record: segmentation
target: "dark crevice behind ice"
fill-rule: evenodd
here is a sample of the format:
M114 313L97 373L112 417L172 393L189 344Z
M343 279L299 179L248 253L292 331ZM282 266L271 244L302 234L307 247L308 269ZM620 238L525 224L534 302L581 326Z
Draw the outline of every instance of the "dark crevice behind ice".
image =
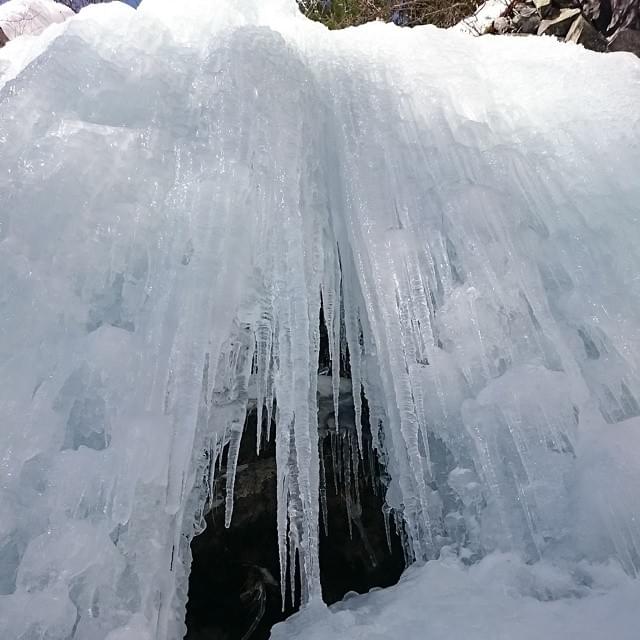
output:
M305 604L320 601L319 543L321 470L318 452L318 316L323 305L332 358L349 353L356 433L351 451L356 465L363 450L359 416L367 409L374 445L389 475L385 505L404 523L406 556L420 561L453 551L470 562L494 551L514 551L530 562L546 556L569 562L617 558L631 575L639 570L638 493L640 474L633 450L640 431L639 328L640 70L630 55L601 56L543 39L474 39L429 28L406 31L380 23L333 34L299 16L293 0L226 2L145 0L137 13L117 4L91 8L35 40L4 47L0 63L0 402L2 454L0 508L0 619L7 638L172 640L183 636L191 537L199 530L212 476L224 446L230 447L225 471L232 480L248 406L276 424L277 527L282 595L296 587L292 566L299 565L299 594ZM225 498L227 524L233 521L233 481ZM335 394L342 384L336 367L330 387Z

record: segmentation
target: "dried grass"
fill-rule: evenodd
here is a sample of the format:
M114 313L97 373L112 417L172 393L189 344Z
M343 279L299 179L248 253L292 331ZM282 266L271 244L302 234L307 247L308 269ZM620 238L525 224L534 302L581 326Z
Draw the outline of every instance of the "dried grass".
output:
M482 0L314 0L298 0L303 13L312 19L320 21L332 29L337 29L356 25L375 20L395 23L404 26L413 26L425 24L433 24L440 27L451 27L474 12Z

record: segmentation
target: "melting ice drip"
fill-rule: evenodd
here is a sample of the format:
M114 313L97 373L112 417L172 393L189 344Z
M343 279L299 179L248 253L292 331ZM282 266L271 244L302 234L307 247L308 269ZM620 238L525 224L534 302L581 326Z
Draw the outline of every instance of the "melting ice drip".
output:
M637 445L640 439L639 321L640 67L630 55L601 56L546 40L474 39L429 28L406 31L378 24L334 34L298 15L293 1L191 2L145 0L139 13L114 4L90 9L34 42L6 46L0 65L0 388L2 455L0 509L0 625L11 638L180 638L192 538L206 497L206 476L228 442L231 479L248 402L256 400L261 419L276 421L279 540L283 591L299 563L303 600L319 598L318 531L320 486L317 409L318 313L323 303L334 361L348 349L358 424L361 388L368 399L371 423L391 477L386 503L404 519L409 554L419 560L435 556L444 545L471 559L494 550L516 550L532 561L547 553L564 559L618 557L631 574L640 567ZM230 481L226 517L232 517L234 484ZM337 404L340 372L332 372Z

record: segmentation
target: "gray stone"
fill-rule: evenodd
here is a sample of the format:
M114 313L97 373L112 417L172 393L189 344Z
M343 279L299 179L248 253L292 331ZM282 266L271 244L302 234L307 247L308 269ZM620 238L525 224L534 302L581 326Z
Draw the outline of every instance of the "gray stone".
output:
M519 5L515 10L515 14L513 18L514 22L523 18L527 18L539 14L536 8L532 6L523 5Z
M590 22L580 15L573 22L565 38L565 42L573 42L593 51L603 52L607 50L607 40Z
M528 7L522 4L522 7L517 9L512 21L514 25L519 32L528 34L537 32L540 25L540 15L535 7Z
M555 18L546 19L541 21L537 33L539 35L551 35L559 37L565 37L573 21L580 13L580 9L562 9Z
M533 15L538 10L533 6L522 3L517 3L514 8L515 20L518 16L527 17Z
M536 34L540 24L541 20L540 16L531 16L525 20L521 26L521 32L528 34Z
M9 39L1 28L0 29L0 48L2 48L9 40Z
M541 22L541 18L537 12L529 16L520 16L517 22L514 18L514 23L518 28L519 32L523 34L536 34L538 29Z
M622 29L609 44L609 51L614 52L631 52L640 58L640 30L626 29Z
M499 17L494 20L493 24L493 28L496 33L502 35L513 31L513 26L511 22L508 18L503 17Z

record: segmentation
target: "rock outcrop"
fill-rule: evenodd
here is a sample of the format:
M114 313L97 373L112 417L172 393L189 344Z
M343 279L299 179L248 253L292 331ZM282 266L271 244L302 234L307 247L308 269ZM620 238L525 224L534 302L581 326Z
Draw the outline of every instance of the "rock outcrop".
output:
M628 51L640 56L640 2L633 0L514 0L508 4L503 12L488 27L485 32L503 35L541 35L554 37L564 41L581 45L588 49L600 52L611 51Z

